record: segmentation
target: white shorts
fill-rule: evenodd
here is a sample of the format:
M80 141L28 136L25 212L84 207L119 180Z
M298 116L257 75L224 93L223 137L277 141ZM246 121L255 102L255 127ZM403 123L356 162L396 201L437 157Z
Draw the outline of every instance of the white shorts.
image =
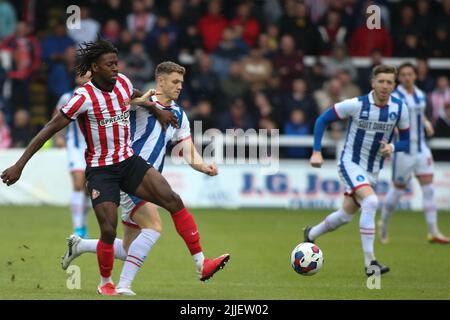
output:
M141 199L135 196L130 195L122 191L120 195L121 197L120 201L122 210L122 216L121 214L122 223L128 226L139 229L139 226L135 223L133 222L132 218L134 214L140 207L144 205L147 201Z
M355 163L351 161L341 161L338 165L338 173L342 182L344 183L346 195L352 195L359 188L365 186L369 186L374 187L378 180L378 173L371 173L366 171L362 167Z
M85 171L86 167L86 163L84 155L85 149L81 148L77 148L68 143L67 147L68 159L69 170L70 172L79 171Z
M426 176L433 175L434 169L433 158L431 153L428 148L427 150L421 153L414 155L408 154L403 152L395 153L393 162L392 179L394 183L408 184L410 180L413 172L415 176Z

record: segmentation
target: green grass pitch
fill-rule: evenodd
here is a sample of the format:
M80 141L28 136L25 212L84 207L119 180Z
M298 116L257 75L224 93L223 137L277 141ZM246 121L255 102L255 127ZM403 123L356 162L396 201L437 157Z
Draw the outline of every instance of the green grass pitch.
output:
M382 277L380 289L369 290L366 285L367 279L363 272L361 247L358 229L358 216L348 225L319 239L318 244L324 253L325 262L322 270L311 278L297 275L290 266L290 252L302 239L301 229L305 226L317 223L330 212L325 210L288 210L276 209L220 210L192 209L200 231L204 252L211 257L227 252L231 254L231 261L207 283L202 283L198 280L192 259L182 240L177 234L167 213L161 210L164 230L162 236L138 274L133 287L137 294L136 299L217 299L221 300L258 299L450 299L450 246L426 243L426 227L422 212L399 212L392 217L390 232L391 244L383 246L376 242L376 253L378 260L391 267L391 272ZM65 249L65 238L71 233L71 221L68 207L16 207L2 206L0 210L0 299L105 299L95 293L99 278L95 254L85 254L73 262L81 268L81 289L69 290L66 285L68 274L60 268L60 257ZM439 212L439 223L442 233L450 234L450 212ZM90 237L98 237L98 227L92 211L89 220ZM117 284L123 262L115 260L113 278ZM129 297L111 297L107 299L134 299ZM118 235L122 235L122 228L119 224Z

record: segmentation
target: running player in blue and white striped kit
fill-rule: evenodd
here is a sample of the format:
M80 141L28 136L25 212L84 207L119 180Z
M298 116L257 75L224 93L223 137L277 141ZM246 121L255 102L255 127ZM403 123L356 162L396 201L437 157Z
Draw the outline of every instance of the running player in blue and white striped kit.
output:
M346 141L338 163L338 172L346 190L343 204L341 208L327 216L322 222L315 226L304 228L304 241L312 242L324 233L332 231L349 222L361 207L360 230L365 266L365 272L369 276L375 273L375 268L379 268L380 273L388 272L389 268L377 262L374 253L375 223L375 216L378 205L378 199L373 188L377 181L379 172L383 167L384 158L389 156L395 151L406 151L409 147L409 118L408 111L402 101L390 95L395 88L396 68L391 66L379 65L372 70L372 91L367 95L346 100L336 104L317 119L314 130L314 147L310 162L313 167L321 167L323 160L321 152L321 142L326 126L332 122L345 119L349 119ZM396 127L400 132L400 139L396 144L391 143Z
M407 186L411 179L412 174L415 175L422 189L423 203L425 218L428 228L428 240L432 243L449 244L449 239L440 233L437 224L437 210L434 196L433 179L433 158L430 150L425 141L425 131L428 136L432 136L434 132L432 125L426 118L425 114L426 102L426 94L415 86L416 74L416 68L410 63L404 63L399 68L399 75L398 77L400 84L392 94L402 100L408 108L410 117L410 148L408 152L400 152L395 154L393 164L393 173L392 177L393 185L389 190L384 202L382 209L382 217L379 223L379 237L382 244L388 243L388 222L389 218L396 207Z

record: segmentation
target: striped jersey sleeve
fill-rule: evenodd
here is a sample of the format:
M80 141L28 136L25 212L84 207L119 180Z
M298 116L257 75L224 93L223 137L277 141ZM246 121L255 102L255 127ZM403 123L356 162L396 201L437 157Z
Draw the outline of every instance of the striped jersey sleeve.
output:
M69 118L73 120L74 120L82 113L88 110L89 104L90 99L87 99L85 94L83 94L82 90L84 89L80 88L78 89L77 89L72 97L66 104L62 106L60 110Z
M333 109L335 113L339 119L346 119L352 116L360 107L360 103L357 98L353 98L351 99L347 99L341 102L337 103L333 106Z
M403 102L402 104L400 118L397 126L399 130L405 130L409 128L410 126L409 112L407 107Z
M172 140L175 143L183 140L189 137L190 137L191 134L189 121L185 112L181 110L182 114L182 119L181 124L179 128L175 130Z

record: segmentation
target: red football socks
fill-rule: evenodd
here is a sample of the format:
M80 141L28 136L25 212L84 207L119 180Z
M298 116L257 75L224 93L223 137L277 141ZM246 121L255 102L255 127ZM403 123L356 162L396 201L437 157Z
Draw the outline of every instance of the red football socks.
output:
M114 260L114 245L112 244L107 244L99 240L97 246L97 255L100 272L100 273L102 277L107 278L111 276L111 272L113 268Z
M193 255L203 251L200 242L200 238L196 223L193 217L185 207L179 211L171 215L176 229L179 234L184 240L192 256Z

